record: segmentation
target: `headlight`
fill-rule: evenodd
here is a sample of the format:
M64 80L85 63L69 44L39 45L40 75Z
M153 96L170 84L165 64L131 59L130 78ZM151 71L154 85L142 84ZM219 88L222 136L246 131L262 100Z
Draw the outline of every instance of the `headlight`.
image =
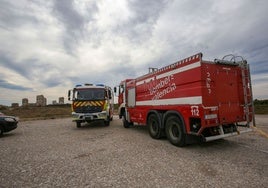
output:
M108 113L104 112L99 115L102 117L106 117L108 115L106 114Z
M15 122L15 119L13 118L7 117L3 119L6 121L9 122Z
M108 107L108 104L109 103L105 102L103 110L106 111Z

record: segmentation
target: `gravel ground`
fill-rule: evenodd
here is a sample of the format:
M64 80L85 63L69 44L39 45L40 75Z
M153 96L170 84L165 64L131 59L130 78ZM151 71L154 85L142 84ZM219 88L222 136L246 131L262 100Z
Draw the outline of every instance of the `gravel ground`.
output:
M136 126L129 129L123 128L121 121L116 117L109 127L96 123L77 129L74 123L69 118L63 119L41 120L20 122L18 128L0 138L0 187L233 187L268 187L268 138L259 132L259 129L268 133L268 116L257 116L257 128L253 132L238 136L206 143L189 145L183 148L179 148L172 145L165 139L155 140L150 137L146 127Z

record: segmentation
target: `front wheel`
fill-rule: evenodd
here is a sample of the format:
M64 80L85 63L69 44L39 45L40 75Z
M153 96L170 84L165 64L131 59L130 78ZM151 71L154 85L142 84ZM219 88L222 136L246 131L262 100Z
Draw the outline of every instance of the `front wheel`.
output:
M77 128L81 128L81 123L82 122L78 121L76 123Z
M128 120L126 118L126 114L124 113L122 117L123 125L125 128L128 128L134 125L133 122L128 122Z
M130 123L126 120L126 116L125 113L122 117L123 124L124 128L129 128L130 127Z
M109 117L107 117L107 120L104 120L104 124L105 126L109 126L110 124L111 118Z
M107 126L111 125L110 124L110 121L104 121L104 125Z
M186 136L183 130L183 124L181 120L176 116L169 116L166 122L165 129L166 135L171 144L181 147L185 146L185 138Z
M2 126L0 126L0 136L3 135L4 131L4 130Z

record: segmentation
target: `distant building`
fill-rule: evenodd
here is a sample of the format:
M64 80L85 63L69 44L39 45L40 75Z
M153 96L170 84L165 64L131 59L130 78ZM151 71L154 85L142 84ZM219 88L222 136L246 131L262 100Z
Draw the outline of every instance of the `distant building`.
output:
M57 103L56 99L55 101L54 99L52 102L53 105L56 105Z
M64 97L59 97L59 104L64 104Z
M30 107L32 107L36 106L36 103L28 103L29 108Z
M12 103L11 106L12 107L14 108L19 107L19 103Z
M42 95L37 95L36 98L36 106L46 106L47 102L47 99Z
M27 98L23 98L22 101L22 106L28 106L29 104L28 99Z

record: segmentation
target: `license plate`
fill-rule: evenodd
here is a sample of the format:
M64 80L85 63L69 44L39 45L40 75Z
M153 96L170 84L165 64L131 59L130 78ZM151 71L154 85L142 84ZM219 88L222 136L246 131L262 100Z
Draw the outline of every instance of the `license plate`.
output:
M86 116L86 118L84 119L88 120L92 120L93 118L93 116Z

